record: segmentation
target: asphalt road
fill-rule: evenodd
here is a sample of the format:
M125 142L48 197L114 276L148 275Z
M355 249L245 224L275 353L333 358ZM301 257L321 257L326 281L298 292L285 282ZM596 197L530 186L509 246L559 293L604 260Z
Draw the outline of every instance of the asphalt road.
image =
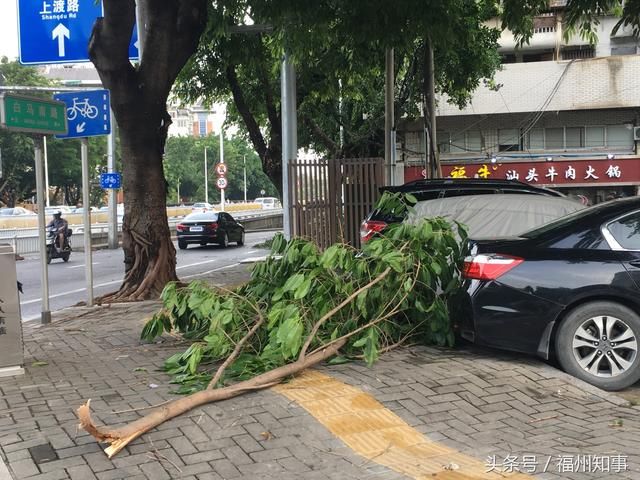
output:
M216 245L209 245L204 247L192 245L186 251L177 249L177 269L179 277L183 280L189 280L203 274L237 264L244 259L264 255L267 251L253 246L273 236L275 232L255 232L246 234L246 244L241 247L231 245L226 250ZM54 259L48 267L50 307L52 312L87 300L84 256L83 252L73 252L68 263L64 263L61 259ZM24 294L21 294L21 312L23 321L39 319L41 315L42 299L39 256L31 255L16 264L18 280L22 282ZM124 273L123 252L119 250L98 250L93 252L93 281L95 297L117 290L123 278Z

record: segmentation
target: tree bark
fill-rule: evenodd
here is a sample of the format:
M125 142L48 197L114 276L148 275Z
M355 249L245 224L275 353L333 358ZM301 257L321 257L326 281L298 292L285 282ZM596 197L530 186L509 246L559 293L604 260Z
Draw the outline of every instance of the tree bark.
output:
M175 250L171 241L166 212L166 184L162 162L167 133L171 120L166 108L167 97L178 73L195 50L207 19L207 0L168 0L164 2L141 0L146 17L146 33L142 59L136 69L128 60L128 49L135 20L135 0L104 0L104 18L96 20L89 46L89 53L105 87L111 91L111 105L119 127L123 164L123 187L125 202L123 229L123 247L125 259L125 278L119 290L102 300L139 300L157 297L168 281L177 280Z

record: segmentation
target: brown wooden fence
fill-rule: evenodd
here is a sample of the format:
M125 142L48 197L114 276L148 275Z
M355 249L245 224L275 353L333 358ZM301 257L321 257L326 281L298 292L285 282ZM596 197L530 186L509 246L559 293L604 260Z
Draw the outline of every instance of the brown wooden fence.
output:
M353 159L326 159L298 160L289 164L289 203L292 235L313 240L323 249L338 241L347 243L356 247L360 246L359 228L362 221L372 208L379 196L378 190L383 184L383 158L355 158Z

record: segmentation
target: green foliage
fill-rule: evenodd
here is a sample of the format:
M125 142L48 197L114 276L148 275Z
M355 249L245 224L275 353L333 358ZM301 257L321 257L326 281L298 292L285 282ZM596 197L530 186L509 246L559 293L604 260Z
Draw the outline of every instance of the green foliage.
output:
M459 269L464 255L455 233L444 219L434 218L417 225L400 223L390 226L383 235L366 243L360 253L347 245L336 244L321 252L312 242L297 238L287 242L281 234L273 238L271 255L265 261L254 265L250 282L234 291L212 288L198 281L183 288L174 283L167 286L161 296L165 306L144 327L141 337L150 340L172 329L195 342L184 352L174 355L166 361L165 368L182 387L181 392L202 389L211 377L214 364L229 356L237 344L256 323L261 322L255 333L244 343L239 356L234 360L221 379L221 383L247 378L296 360L320 319L327 316L311 339L309 352L344 337L348 339L341 351L343 358L361 357L369 364L374 363L385 347L409 340L451 346L453 339L447 304L449 297L457 290L460 280ZM390 194L383 197L378 208L408 209L415 199ZM458 225L458 234L464 239L464 228Z
M193 201L204 201L204 149L207 148L208 169L209 177L209 198L213 203L220 200L220 191L215 185L216 174L214 168L215 164L219 162L219 136L215 135L205 137L198 138L190 137L168 137L165 148L164 163L165 176L169 186L168 199L169 203L177 202L178 184L181 198ZM259 158L243 138L239 137L224 138L225 163L228 169L226 176L229 183L226 193L226 199L239 200L244 198L244 163L246 158L247 184L247 195L248 201L261 196L277 196L277 190L263 172ZM261 195L260 190L265 190L266 194Z

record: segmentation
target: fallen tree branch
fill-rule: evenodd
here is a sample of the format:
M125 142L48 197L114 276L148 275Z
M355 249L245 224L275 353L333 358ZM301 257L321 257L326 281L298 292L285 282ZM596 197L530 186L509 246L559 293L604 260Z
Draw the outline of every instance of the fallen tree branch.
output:
M258 320L249 331L236 345L233 351L227 358L224 362L218 369L213 377L209 383L206 389L213 389L218 382L221 377L226 369L237 357L239 355L242 348L249 338L251 338L264 322L264 318L261 314Z
M285 378L296 374L335 355L346 342L346 338L344 341L339 341L327 348L299 359L295 362L285 365L264 373L253 378L227 387L216 389L206 389L176 400L119 429L111 429L104 427L96 427L91 418L90 401L78 408L77 412L80 422L80 427L89 433L100 442L105 442L110 444L104 451L110 459L132 441L165 421L177 416L201 405L231 398L246 392L264 389L279 383Z
M307 351L315 338L318 331L323 324L345 306L352 302L359 294L366 291L384 279L388 275L392 268L388 267L373 280L356 291L354 292L342 302L327 313L315 323L301 350L300 359L304 359Z

